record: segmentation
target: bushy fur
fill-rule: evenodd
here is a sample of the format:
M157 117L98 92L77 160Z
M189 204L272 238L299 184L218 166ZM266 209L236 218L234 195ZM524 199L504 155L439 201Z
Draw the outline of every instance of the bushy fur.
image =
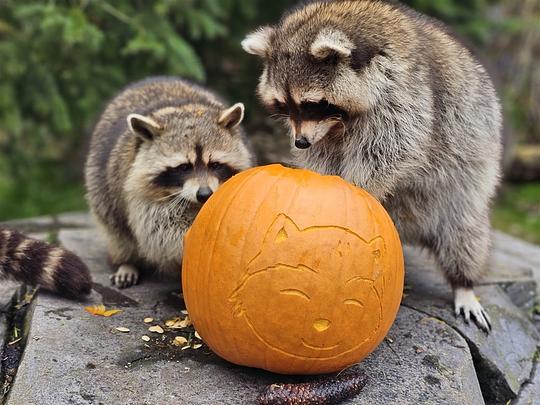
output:
M39 285L45 290L70 298L79 299L91 292L91 277L87 266L73 253L62 248L52 246L43 241L30 238L14 230L0 228L0 278L11 278L32 285Z
M157 77L133 84L122 91L108 105L96 126L92 138L86 169L87 198L92 212L107 236L109 253L113 265L129 272L116 281L121 286L128 286L137 280L137 264L150 264L162 271L178 272L182 258L183 236L200 208L201 190L206 192L205 199L228 177L253 165L252 153L243 132L239 125L243 117L243 105L239 104L227 109L219 98L203 88L174 77Z
M380 1L358 0L314 1L285 15L277 26L263 28L245 38L243 45L245 50L261 57L265 63L258 90L263 103L283 116L290 124L296 164L325 174L336 174L365 189L381 201L394 220L401 236L405 241L427 247L433 251L448 280L455 289L471 289L480 278L486 263L490 243L489 209L500 177L501 133L501 114L499 102L488 74L473 56L449 34L442 24L405 7Z

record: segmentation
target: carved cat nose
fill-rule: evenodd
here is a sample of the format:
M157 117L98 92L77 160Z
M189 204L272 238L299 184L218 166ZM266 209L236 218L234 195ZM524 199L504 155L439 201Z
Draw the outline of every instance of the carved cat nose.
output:
M208 187L201 187L197 192L196 197L199 202L202 203L206 202L213 193L211 189Z
M313 323L313 327L319 332L322 332L328 329L330 325L330 321L326 319L318 319Z
M299 149L306 149L310 147L311 145L311 144L307 139L306 137L302 136L300 138L296 139L295 144L295 146Z

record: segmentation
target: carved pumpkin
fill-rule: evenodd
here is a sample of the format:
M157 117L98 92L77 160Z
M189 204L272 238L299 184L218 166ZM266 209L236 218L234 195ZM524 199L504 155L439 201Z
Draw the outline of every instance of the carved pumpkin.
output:
M381 205L369 194L337 177L320 175L306 170L288 169L276 164L248 170L235 176L223 185L203 206L185 239L183 269L183 291L188 311L196 329L211 349L222 357L234 363L286 374L317 374L340 370L365 358L384 338L395 318L401 301L404 279L403 255L399 238L391 219Z

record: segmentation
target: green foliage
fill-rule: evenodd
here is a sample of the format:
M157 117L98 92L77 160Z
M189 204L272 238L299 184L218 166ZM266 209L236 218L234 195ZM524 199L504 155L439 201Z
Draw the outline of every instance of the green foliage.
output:
M257 26L276 22L284 10L297 2L293 0L25 0L2 0L0 7L0 219L34 215L84 208L81 176L89 130L107 99L129 82L151 75L178 75L208 84L233 101L245 101L249 118L259 130L263 122L254 91L260 68L257 59L244 54L239 45L245 34ZM462 34L479 46L493 47L493 37L517 35L540 19L488 18L504 4L514 4L512 0L405 0L413 7L448 22ZM503 91L515 122L526 122L536 107L524 94L533 93L528 80L523 80Z
M503 188L499 200L494 208L492 220L494 227L534 243L540 244L540 183L529 183L531 184L513 185L508 185Z
M221 44L223 50L231 48L230 38L238 39L247 19L256 23L255 12L261 1L241 0L166 0L148 1L64 0L55 1L5 0L0 3L0 116L0 220L15 216L23 216L59 210L59 207L83 207L82 192L77 199L88 132L107 99L129 82L151 75L173 74L203 82L206 78L201 49L214 42ZM220 48L214 48L216 58L224 54ZM237 30L236 35L230 31L232 26Z

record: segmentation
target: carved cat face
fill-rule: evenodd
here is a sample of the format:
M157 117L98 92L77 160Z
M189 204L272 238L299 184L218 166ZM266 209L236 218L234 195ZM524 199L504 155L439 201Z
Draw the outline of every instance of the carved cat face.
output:
M248 263L247 273L231 297L234 306L235 316L244 317L249 326L260 340L274 349L299 358L332 358L356 349L371 339L380 326L382 313L381 305L380 266L385 257L385 243L381 236L367 242L349 229L333 226L315 226L300 230L290 218L282 214L273 223L267 233L259 253Z

